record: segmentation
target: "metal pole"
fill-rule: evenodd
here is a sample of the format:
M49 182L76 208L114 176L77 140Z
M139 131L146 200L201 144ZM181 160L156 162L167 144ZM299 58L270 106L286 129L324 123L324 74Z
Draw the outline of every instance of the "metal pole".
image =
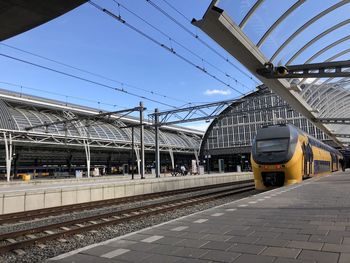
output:
M141 174L141 179L144 179L145 171L145 159L144 142L144 128L143 124L144 110L143 102L140 102L140 134L141 152L141 168L140 166Z
M134 178L134 126L131 127L132 133L132 149L131 158L132 174L132 181Z
M159 143L159 114L158 116L159 111L157 107L155 110L155 146L155 166L156 178L159 178L160 176L160 160Z

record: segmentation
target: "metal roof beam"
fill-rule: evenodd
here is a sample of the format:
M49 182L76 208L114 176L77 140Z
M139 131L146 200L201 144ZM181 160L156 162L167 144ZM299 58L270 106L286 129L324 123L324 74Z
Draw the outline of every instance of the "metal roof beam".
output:
M272 63L266 63L265 67L257 69L257 73L266 78L270 79L293 78L323 78L327 77L331 78L338 77L350 77L350 72L345 70L350 68L350 60L346 60L344 61L327 62L319 63L303 64L297 65L273 67Z
M348 124L346 125L350 124L350 118L318 118L317 121L325 124Z
M194 20L191 22L198 27L220 45L229 53L233 56L253 74L267 86L289 103L294 109L311 121L327 135L331 137L337 144L342 145L323 124L319 122L316 122L317 116L313 110L300 95L297 91L291 90L291 84L284 79L268 79L256 73L256 69L263 68L268 61L262 53L243 32L231 19L224 11L216 6L211 6L200 21Z

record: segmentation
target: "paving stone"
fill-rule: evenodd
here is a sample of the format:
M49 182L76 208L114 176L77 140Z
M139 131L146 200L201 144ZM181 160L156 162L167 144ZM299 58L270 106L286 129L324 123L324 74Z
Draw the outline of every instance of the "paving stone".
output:
M132 244L125 247L126 248L131 249L129 250L142 251L149 251L158 246L160 244L152 243L148 243L139 242Z
M312 242L300 241L290 241L287 247L296 248L306 249L311 250L321 250L323 246L323 243Z
M260 256L254 255L252 255L244 254L240 256L233 262L236 263L270 263L274 261L275 259L275 257L266 256L258 255Z
M193 248L179 248L174 255L177 256L182 257L199 258L207 252L207 251L203 249Z
M202 239L202 240L215 241L226 241L232 238L232 236L226 235L209 234L205 235Z
M183 248L179 247L176 247L168 245L158 245L154 247L149 249L148 251L149 253L167 255L172 255L172 256L176 255L177 251L181 250Z
M299 254L301 250L302 249L287 248L271 247L267 247L262 253L262 255L279 257L294 258L296 258Z
M337 252L350 253L350 245L341 244L343 245L333 244L325 243L322 249L322 251Z
M314 260L318 262L319 263L336 263L338 262L339 254L337 253L325 252L309 250L302 250L298 257L298 259L305 260Z
M58 260L60 261L54 261L52 262L69 263L76 262L93 263L97 263L95 262L102 263L111 263L111 260L106 258L97 257L92 255L82 254L79 253L74 255ZM119 263L123 261L121 261L113 260L113 263ZM125 263L125 261L123 262Z
M340 255L339 262L337 263L349 263L350 261L350 253L341 253Z
M209 242L210 241L204 240L187 239L183 239L181 240L175 244L176 246L183 247L187 247L198 248L203 246Z
M210 241L208 242L202 246L200 247L203 249L222 250L224 251L226 250L233 245L232 244L232 243L217 241Z
M309 235L299 234L283 233L277 238L287 240L304 241L307 241L308 240L310 236Z
M338 236L328 236L312 235L309 239L310 242L316 242L327 243L340 244L342 242L343 238L344 237Z
M256 242L259 238L258 237L254 237L248 236L250 237L238 236L233 236L228 240L226 242L236 243L251 244L252 244Z
M239 253L256 254L256 255L262 252L266 247L264 246L259 245L245 244L234 243L228 250L229 251L237 252Z
M79 253L84 254L85 254L97 256L100 256L107 253L115 250L116 248L108 246L101 245L88 249L89 250L84 250Z
M278 238L276 237L280 236L280 233L272 232L267 232L257 231L252 233L248 236L260 237L271 238Z
M165 255L161 255L155 254L142 260L143 263L170 263L177 262L181 259L178 257Z
M344 237L342 243L343 244L350 245L350 237Z
M298 259L284 258L278 258L272 263L318 263L314 260L302 260Z
M277 238L278 239L266 238L261 238L254 243L254 244L259 245L271 246L278 247L283 247L287 246L287 244L291 241L285 240L281 240Z
M233 252L229 252L214 250L209 250L207 253L202 256L201 255L201 259L211 260L217 262L232 262L241 255L241 254Z
M135 241L123 240L115 240L117 241L112 241L107 243L106 246L108 246L118 248L125 248L129 246L134 244L138 244L139 243Z
M121 255L130 251L129 249L117 248L119 249L116 249L105 254L101 255L101 257L106 258L112 258L117 257Z
M139 251L130 251L125 253L124 253L114 258L113 257L113 261L115 259L123 261L136 262L143 262L144 260L145 259L151 256L152 256L152 254Z

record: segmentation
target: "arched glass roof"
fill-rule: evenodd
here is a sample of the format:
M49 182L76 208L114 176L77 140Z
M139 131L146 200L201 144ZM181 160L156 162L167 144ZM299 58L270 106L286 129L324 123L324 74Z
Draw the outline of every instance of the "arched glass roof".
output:
M103 121L103 120L86 123L82 115L76 112L69 111L60 109L58 105L56 109L39 107L35 105L25 104L0 99L0 131L5 131L27 135L42 135L49 136L53 138L57 137L65 137L69 139L73 138L94 140L98 144L99 141L115 143L122 145L126 143L130 144L132 139L131 136L131 128L122 128L129 124L121 119L117 121ZM181 131L175 132L162 127L160 138L160 145L164 150L169 149L174 149L185 150L191 152L199 150L200 136L192 136L191 133L187 134ZM147 127L144 131L144 137L145 145L151 148L155 146L155 135L152 128ZM80 122L72 122L65 126L63 123L56 124L34 128L28 131L26 128L47 123L48 124L58 121L67 120L71 117L82 117ZM136 144L140 143L140 138L139 129L135 127L134 140ZM83 132L80 127L85 127Z
M276 66L280 65L287 66L316 63L350 60L350 0L282 0L213 0L207 12L197 25L210 36L225 48L229 52L235 56L234 51L230 50L229 45L225 46L224 41L214 31L220 24L212 21L218 21L232 33L233 38L238 39L251 50L252 56L259 57L261 63L271 62ZM302 90L298 93L302 96L301 104L306 101L308 110L315 112L316 118L350 118L350 78L311 78L305 79L299 78L297 79L287 79L288 83L298 84ZM350 135L350 126L327 124L323 126L340 142L350 143L350 140L336 134ZM220 17L215 17L210 12L217 7L223 11ZM243 41L246 36L249 43ZM252 73L256 75L256 69ZM350 71L349 67L344 71ZM268 86L270 85L260 78Z

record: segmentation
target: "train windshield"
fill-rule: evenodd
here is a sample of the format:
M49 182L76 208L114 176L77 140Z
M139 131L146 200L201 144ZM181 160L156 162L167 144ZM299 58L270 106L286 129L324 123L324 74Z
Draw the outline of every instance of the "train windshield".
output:
M288 139L275 139L271 140L265 140L257 141L257 152L274 152L287 151L288 147Z

